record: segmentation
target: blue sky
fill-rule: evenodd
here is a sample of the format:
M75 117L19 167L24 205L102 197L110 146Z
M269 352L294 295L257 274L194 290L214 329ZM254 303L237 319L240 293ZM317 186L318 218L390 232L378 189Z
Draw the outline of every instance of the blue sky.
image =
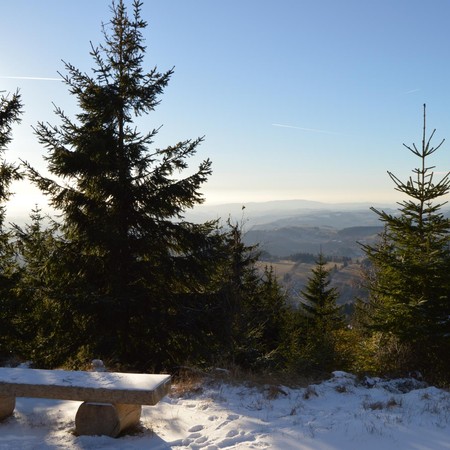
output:
M147 52L146 65L149 69L156 65L161 72L175 66L175 72L157 110L139 123L142 131L163 125L154 145L160 148L184 139L206 136L192 165L207 157L213 161L213 174L203 189L207 203L246 202L296 198L333 202L378 202L392 203L401 199L385 171L389 170L404 179L419 162L401 145L421 142L422 124L422 105L426 102L429 131L437 127L435 143L450 136L450 4L447 0L253 0L144 0L143 16L149 23L146 33ZM57 78L65 60L87 72L94 65L89 55L90 41L96 44L102 42L100 26L110 18L110 0L44 1L15 0L1 4L1 28L0 90L13 91L20 88L26 106L22 124L15 129L14 140L7 155L8 160L25 159L41 170L45 170L44 153L30 129L38 121L58 123L53 111L53 102L70 114L76 114L76 105L62 82L40 78ZM14 186L17 194L8 208L14 210L42 200L25 184ZM430 162L439 173L450 170L449 144L445 144Z

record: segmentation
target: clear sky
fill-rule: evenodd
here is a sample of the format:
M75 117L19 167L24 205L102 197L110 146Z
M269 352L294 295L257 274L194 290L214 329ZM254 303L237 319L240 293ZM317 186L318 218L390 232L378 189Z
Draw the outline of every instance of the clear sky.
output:
M144 0L143 16L149 23L146 33L147 54L146 65L149 69L156 65L161 72L175 66L175 72L157 110L140 123L141 131L163 125L155 143L160 148L185 139L206 136L192 165L207 157L213 161L213 174L203 189L207 203L245 202L295 198L334 202L394 202L400 198L385 171L389 170L404 179L419 162L401 144L421 143L422 123L422 105L426 102L429 130L437 128L435 144L450 135L450 2L446 0L150 0ZM2 0L0 12L0 90L13 91L20 88L26 106L22 124L15 129L14 141L6 155L8 160L26 159L39 169L45 169L44 150L38 143L30 127L38 121L58 122L53 112L53 102L71 115L78 111L64 84L57 80L64 60L87 72L91 70L90 43L102 43L101 24L111 17L109 0L20 0L10 1ZM17 196L8 208L14 210L39 200L25 184L15 186ZM430 161L439 173L450 170L450 141Z

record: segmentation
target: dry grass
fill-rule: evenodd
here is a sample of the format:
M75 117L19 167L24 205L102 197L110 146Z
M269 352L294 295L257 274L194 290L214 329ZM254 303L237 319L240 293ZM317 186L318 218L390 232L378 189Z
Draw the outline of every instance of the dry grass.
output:
M309 386L311 384L317 383L323 380L324 378L319 379L290 373L280 372L254 372L241 369L237 367L233 367L226 369L228 374L225 379L227 381L231 383L245 384L251 386L257 387L259 386L263 387L268 386L285 386L295 388L300 388Z
M391 397L388 401L384 402L379 401L371 402L364 402L363 407L365 408L363 409L378 410L382 410L387 409L387 410L402 406L402 402L398 400L393 397Z
M171 391L170 395L174 397L186 397L186 396L198 394L203 392L203 386L205 382L208 378L207 374L199 370L193 368L185 367L177 367L177 373L173 375L172 380L172 384Z
M314 386L310 385L308 385L304 391L303 394L303 399L306 400L310 399L312 397L317 397L318 395L316 390Z
M238 368L216 368L205 371L190 367L184 366L178 368L176 373L173 376L171 395L177 397L184 397L201 393L205 386L222 382L235 385L243 385L260 389L266 399L271 400L288 395L284 387L285 386L296 388L304 387L308 387L321 380L314 380L296 375L287 374L255 373L242 370Z

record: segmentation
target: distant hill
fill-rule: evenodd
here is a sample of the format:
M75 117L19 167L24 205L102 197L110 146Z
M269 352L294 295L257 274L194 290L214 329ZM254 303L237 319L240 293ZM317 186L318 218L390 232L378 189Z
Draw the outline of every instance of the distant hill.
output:
M196 222L202 222L213 219L220 219L224 222L230 217L234 222L243 220L249 227L272 224L276 226L298 225L315 226L332 226L336 228L363 225L375 225L379 222L376 214L370 210L371 205L387 211L394 210L395 206L366 203L326 203L299 199L301 200L285 200L264 202L234 203L218 205L200 205L187 213L186 219Z
M295 253L311 253L316 255L320 252L328 256L345 256L353 258L359 258L364 256L359 243L373 243L377 239L377 235L383 230L383 226L362 226L345 228L340 230L330 227L317 227L292 226L275 228L269 227L266 229L255 228L251 229L245 233L244 238L245 243L249 245L258 243L261 249L270 254L279 258L286 257Z
M334 204L303 200L287 200L255 203L240 204L236 203L213 206L209 205L201 205L187 215L187 219L198 222L214 219L221 219L224 224L230 216L233 222L242 222L245 233L244 239L247 244L260 244L262 250L266 251L275 256L281 257L301 252L317 254L322 250L325 254L358 258L363 255L358 242L372 242L383 228L378 216L370 209L371 205L390 213L396 213L393 206L374 205L367 203L344 203Z
M382 230L383 225L376 214L369 208L373 207L391 214L396 214L398 210L398 205L392 204L354 203L327 203L298 199L300 200L285 200L264 202L234 203L218 205L200 205L186 214L186 219L197 223L219 218L224 225L229 217L232 221L242 223L245 231L244 241L249 244L259 243L262 249L277 257L282 257L301 252L317 254L321 251L327 255L346 256L356 258L363 256L360 246L357 242L373 242ZM444 215L449 216L449 209L443 211Z

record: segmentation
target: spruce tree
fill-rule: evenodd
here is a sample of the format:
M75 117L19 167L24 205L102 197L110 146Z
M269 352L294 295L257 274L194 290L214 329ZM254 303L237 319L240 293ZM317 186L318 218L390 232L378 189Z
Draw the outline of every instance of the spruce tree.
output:
M257 288L258 282L258 274L255 266L259 255L257 245L247 246L243 240L243 223L233 223L229 217L227 222L228 228L223 235L223 256L222 269L219 273L219 279L217 280L219 301L221 307L219 312L222 324L220 333L223 350L227 358L239 363L250 358L247 351L248 347L248 324L249 318L245 311L251 297Z
M326 330L331 330L340 326L342 319L342 314L341 309L336 303L339 297L339 293L337 289L329 286L331 282L330 275L330 270L326 268L326 261L322 254L320 254L305 287L301 293L303 300L301 307L310 322L314 327L318 326Z
M300 362L307 370L320 371L326 371L335 370L334 364L338 358L335 351L336 343L335 332L344 327L342 308L336 304L339 297L338 289L330 286L330 270L326 268L326 261L321 252L318 258L305 287L301 292L302 300L298 314L303 315L303 331L304 335L300 337L299 346Z
M267 267L263 271L258 263L260 253L257 245L248 245L244 242L243 221L234 223L228 218L226 230L221 232L222 242L222 253L220 257L220 270L215 273L214 285L211 289L215 298L212 322L214 326L210 340L217 342L221 362L235 364L243 368L255 370L280 369L282 363L279 350L284 335L287 311L287 297L277 280L273 270Z
M418 167L413 170L413 175L403 182L392 173L387 172L395 185L396 190L406 195L407 199L399 203L398 214L390 214L372 207L386 227L377 245L362 245L371 263L372 270L366 281L370 292L369 313L369 322L371 329L379 331L386 337L391 336L408 350L398 368L412 370L429 366L432 360L442 365L441 350L448 348L450 332L450 221L441 211L446 202L442 199L450 190L449 173L437 180L433 171L434 166L429 165L429 158L440 148L444 141L435 147L430 144L435 132L434 130L428 138L426 132L426 110L424 104L422 143L420 147L404 145L409 151L419 159Z
M284 369L285 363L281 350L285 342L286 336L287 325L291 311L287 294L280 284L272 267L266 266L261 277L259 279L258 286L247 309L248 322L252 331L250 336L254 337L255 343L254 345L258 356L255 366L256 368L265 370Z
M53 367L62 363L61 356L78 341L76 333L80 334L80 327L74 327L73 317L67 315L71 310L59 299L64 297L64 292L67 287L67 279L61 271L57 234L58 230L58 225L44 216L37 205L31 212L30 217L31 222L23 227L14 224L15 238L15 247L20 259L21 265L14 289L14 294L19 311L15 318L18 339L15 345L17 355L29 361L40 367Z
M104 43L90 51L95 65L91 75L65 62L67 74L62 76L71 94L75 96L81 111L71 120L60 107L55 110L61 125L38 124L35 130L40 142L49 150L46 158L52 179L44 177L28 165L29 176L49 198L51 205L59 212L61 220L59 255L67 290L58 294L73 318L82 323L82 338L86 354L113 359L145 368L158 365L169 358L173 327L186 299L201 292L212 266L214 223L195 225L184 220L184 212L204 200L199 189L211 173L211 162L205 159L190 176L176 178L188 165L187 160L195 154L202 138L183 141L163 149L151 149L158 127L142 134L135 127L136 119L153 111L160 101L159 97L168 83L173 70L160 73L155 67L147 72L144 68L145 49L143 31L148 24L141 17L142 3L138 0L133 1L133 14L129 15L124 0L112 2L112 20L103 27ZM79 334L73 344L80 346Z
M0 356L7 355L12 351L11 344L11 340L15 334L15 329L13 325L13 318L16 312L16 308L13 301L12 292L17 274L18 267L11 240L11 233L4 226L6 210L6 204L11 195L10 188L12 182L21 178L20 170L16 165L7 162L4 156L8 146L12 139L12 129L13 125L20 122L20 116L22 112L22 103L20 94L17 92L12 95L2 95L0 98L0 327L2 331L0 338Z

